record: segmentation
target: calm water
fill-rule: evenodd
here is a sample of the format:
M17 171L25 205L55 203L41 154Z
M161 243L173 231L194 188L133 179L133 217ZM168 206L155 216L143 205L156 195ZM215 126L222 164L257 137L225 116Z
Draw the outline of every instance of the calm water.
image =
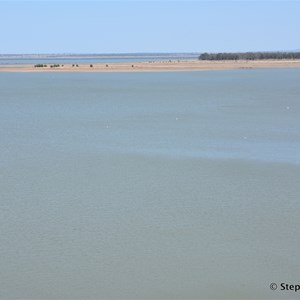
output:
M15 64L75 64L106 63L122 63L158 61L179 60L198 60L199 54L192 53L174 54L169 53L161 54L150 53L148 54L130 54L100 55L94 56L82 55L78 57L67 56L60 58L50 57L38 58L34 58L26 57L26 55L22 58L4 58L0 56L0 65Z
M0 299L208 299L254 299L295 298L294 292L270 291L270 282L299 284L300 212L300 70L257 70L175 73L54 73L0 74Z

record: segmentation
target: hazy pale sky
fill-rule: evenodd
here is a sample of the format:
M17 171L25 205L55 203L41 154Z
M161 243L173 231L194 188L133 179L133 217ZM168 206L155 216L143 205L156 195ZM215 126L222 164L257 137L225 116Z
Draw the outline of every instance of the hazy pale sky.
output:
M13 53L113 53L136 52L190 52L249 51L288 50L300 49L299 33L300 29L300 1L196 1L85 1L44 1L6 1L0 0L0 54Z

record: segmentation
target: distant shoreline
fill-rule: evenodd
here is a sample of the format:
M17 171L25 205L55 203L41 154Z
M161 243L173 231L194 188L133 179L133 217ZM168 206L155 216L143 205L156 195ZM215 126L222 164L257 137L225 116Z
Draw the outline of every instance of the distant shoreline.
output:
M36 67L32 64L10 64L0 65L0 72L5 73L24 73L37 72L41 73L54 72L70 72L74 73L87 72L135 72L169 72L192 71L228 70L251 69L262 69L285 68L300 68L300 59L298 60L256 60L252 61L240 60L236 61L228 60L221 61L187 60L169 60L148 62L116 63L103 63L79 64L78 67L70 62L70 63L51 68L49 64L45 67Z
M50 59L64 59L68 60L77 59L124 59L133 58L131 59L137 58L152 59L159 58L163 59L190 58L197 59L200 54L191 52L187 53L152 53L121 53L87 54L75 54L77 53L71 54L0 54L0 60L10 60L19 59L28 60L32 60L39 59L37 60Z

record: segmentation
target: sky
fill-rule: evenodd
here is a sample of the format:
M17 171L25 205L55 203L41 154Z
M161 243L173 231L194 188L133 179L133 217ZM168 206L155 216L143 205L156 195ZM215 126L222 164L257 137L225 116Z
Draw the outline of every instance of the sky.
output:
M47 0L33 1L8 1L0 0L0 54L43 53L132 53L155 52L197 52L274 51L300 49L299 33L300 29L300 1L256 1L252 0L232 1L147 1L143 0L135 1L70 1Z

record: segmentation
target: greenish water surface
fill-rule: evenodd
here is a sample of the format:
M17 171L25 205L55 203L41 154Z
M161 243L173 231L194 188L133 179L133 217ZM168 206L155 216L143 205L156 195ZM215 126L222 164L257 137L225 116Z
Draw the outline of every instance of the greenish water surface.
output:
M300 212L300 69L283 70L255 70L173 73L54 73L0 74L0 299L275 299L295 299L295 291L270 291L270 282L299 284Z

